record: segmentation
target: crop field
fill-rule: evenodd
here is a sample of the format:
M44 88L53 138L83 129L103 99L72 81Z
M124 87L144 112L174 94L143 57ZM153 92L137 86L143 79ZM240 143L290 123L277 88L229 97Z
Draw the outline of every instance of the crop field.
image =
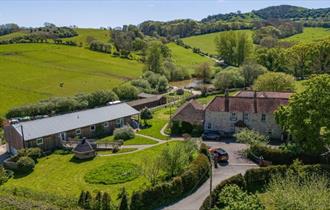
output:
M65 41L70 40L75 42L79 45L81 42L85 48L86 46L87 48L87 37L89 36L94 38L97 40L104 42L108 42L110 38L110 35L109 30L95 29L82 28L78 28L74 30L80 35L74 37L66 38L62 39Z
M281 40L285 41L302 42L310 42L315 41L326 38L330 38L330 29L324 28L316 28L306 27L305 29L304 27L304 32L300 34L297 34L295 35Z
M94 91L98 89L110 89L128 80L139 77L142 72L142 65L136 61L126 60L128 59L115 58L107 54L95 52L81 48L68 46L48 44L16 44L14 45L4 45L0 46L0 77L1 81L0 88L0 116L12 107L35 102L42 99L54 96L70 96L78 93Z
M214 63L210 58L204 57L195 53L193 53L191 49L186 49L183 47L179 46L174 43L172 43L168 44L169 49L170 47L172 53L172 57L175 63L179 66L181 66L186 68L191 72L189 73L193 73L197 65L201 63L206 62Z
M126 178L120 175L121 168L112 172L113 177L109 177L99 176L101 173L100 169L106 168L108 171L107 164L116 164L123 167L133 164L140 168L146 157L150 158L158 155L163 148L170 146L174 146L177 144L181 144L181 142L169 142L169 143L156 146L145 150L130 154L123 154L112 156L95 157L93 160L80 162L73 159L72 160L73 154L62 155L54 154L41 158L38 162L33 172L27 176L12 178L2 186L0 186L0 192L6 189L23 188L36 193L45 193L70 198L78 199L81 190L88 190L93 193L97 191L109 192L115 203L119 191L123 186L130 193L150 183L148 181L141 173L135 174L133 178L122 181ZM100 181L104 184L95 183L99 179L108 179ZM97 175L97 180L95 177L91 179L92 175Z
M200 48L203 51L212 54L217 54L215 42L215 38L219 35L223 33L228 33L226 32L215 32L217 33L213 33L195 36L189 37L182 39L184 43L189 45L192 47ZM250 30L241 30L239 31L244 31L252 36L252 31Z

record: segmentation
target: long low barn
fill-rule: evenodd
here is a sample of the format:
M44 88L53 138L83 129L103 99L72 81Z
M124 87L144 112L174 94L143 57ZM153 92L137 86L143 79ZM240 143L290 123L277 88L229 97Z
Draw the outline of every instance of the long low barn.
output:
M31 147L39 147L44 151L49 151L57 148L61 145L61 141L65 141L71 138L77 137L84 137L91 138L101 134L112 134L114 129L131 123L131 116L140 114L137 110L125 103L119 103L97 108L80 111L46 118L10 124L11 123L5 123L4 130L5 138L8 143L10 153L16 154L19 149Z

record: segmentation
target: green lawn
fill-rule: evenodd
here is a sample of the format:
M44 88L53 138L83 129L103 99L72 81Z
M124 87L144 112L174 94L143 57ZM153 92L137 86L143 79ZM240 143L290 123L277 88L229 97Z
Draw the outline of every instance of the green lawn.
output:
M189 45L193 47L199 48L203 51L212 54L217 54L215 42L215 39L219 34L224 33L228 33L226 32L215 32L217 33L212 33L201 35L189 37L182 39L184 43ZM252 37L252 31L250 30L244 30L245 31L250 34L251 34ZM244 31L242 30L240 30L240 31Z
M305 29L304 27L304 32L281 40L285 41L302 42L310 42L315 41L329 37L330 37L330 29L324 28L314 28L306 27Z
M163 108L158 110L153 113L153 119L147 121L149 125L150 123L151 127L144 129L140 130L139 133L142 134L150 136L156 138L164 140L168 140L170 138L167 136L163 136L160 132L160 131L166 124L169 120L170 116L170 110L169 106L168 108ZM174 105L171 110L172 114L174 114L176 109L176 108Z
M22 188L26 188L36 193L42 193L53 194L59 196L64 196L68 198L73 198L77 199L82 190L88 190L93 193L100 191L109 192L113 200L116 200L119 190L124 186L129 193L133 191L145 186L148 182L145 177L141 175L137 178L131 181L125 183L109 185L87 183L84 178L85 175L92 170L96 169L108 163L131 163L140 166L146 157L151 157L159 154L161 150L169 145L181 144L183 142L169 142L168 144L164 144L131 154L124 155L96 157L92 160L83 162L72 161L72 155L58 155L54 154L40 159L33 172L26 176L21 178L11 179L6 183L0 187L0 192L5 189Z
M142 72L143 65L135 61L113 57L107 54L100 53L77 47L49 44L15 44L11 45L0 45L0 80L2 81L0 85L1 89L0 94L0 117L9 109L13 107L29 103L33 103L39 100L53 96L70 96L77 93L94 91L100 89L110 89L126 81L139 77ZM64 83L64 87L60 87L59 83Z
M66 41L69 40L76 42L79 46L80 43L83 43L83 46L86 47L88 46L86 39L89 35L97 40L104 42L108 42L110 39L110 35L109 30L96 29L86 28L78 28L74 30L77 31L79 35L74 37L66 38L62 39Z
M137 135L132 139L124 141L124 145L140 145L151 144L155 144L158 142L156 141L151 139L145 138ZM114 136L109 136L104 138L103 138L97 141L99 143L107 143L114 142Z
M208 62L212 64L215 62L209 58L193 53L191 49L186 49L183 47L176 45L178 44L173 43L169 43L167 46L171 49L172 54L172 58L177 65L187 68L190 72L191 73L193 73L197 65L201 63Z

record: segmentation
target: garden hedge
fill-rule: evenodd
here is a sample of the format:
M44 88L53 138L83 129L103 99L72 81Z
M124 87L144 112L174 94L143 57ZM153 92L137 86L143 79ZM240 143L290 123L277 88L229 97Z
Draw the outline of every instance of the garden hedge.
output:
M248 152L248 157L251 159L255 159L251 153L251 152L255 155L259 157L262 156L264 160L271 161L273 165L283 165L283 164L287 165L292 164L295 159L299 159L301 161L306 164L317 164L322 162L321 158L319 156L315 156L306 154L300 154L298 155L288 151L286 151L276 148L265 146L260 145L256 145L251 148L249 154Z
M240 174L231 177L223 181L213 189L211 197L209 195L205 200L199 210L208 210L214 207L218 204L219 194L224 187L228 185L235 184L241 188L253 193L257 191L263 190L263 188L270 180L271 176L276 174L280 174L284 175L287 170L288 170L289 166L285 165L279 165L275 166L271 166L262 168L256 168L247 170L244 176ZM303 168L303 172L308 173L313 173L317 172L319 174L326 176L330 179L330 165L323 165L317 164L315 165L305 165L301 168ZM212 203L210 208L210 199L212 199Z
M144 210L153 209L170 204L191 193L199 187L203 183L208 179L209 175L209 161L207 157L203 154L199 154L196 159L195 159L181 176L174 177L171 181L159 184L155 186L148 188L139 191L133 192L131 199L130 210Z

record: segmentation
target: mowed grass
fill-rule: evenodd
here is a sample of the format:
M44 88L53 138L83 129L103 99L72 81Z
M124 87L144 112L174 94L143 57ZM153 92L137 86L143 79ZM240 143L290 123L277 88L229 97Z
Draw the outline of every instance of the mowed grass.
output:
M207 62L208 62L212 64L215 62L211 59L203 56L201 56L195 53L193 53L191 49L186 49L183 47L176 45L178 44L173 43L169 43L167 46L171 49L172 54L172 58L174 61L174 62L176 65L184 67L188 69L190 73L193 73L196 67L197 66L202 63Z
M174 114L176 110L176 108L174 105L171 109L171 111L169 107L160 109L156 111L153 112L153 119L147 121L150 126L149 128L141 129L138 133L156 138L163 140L167 140L170 138L167 136L165 136L160 133L161 130L166 124L169 121L170 117L170 113Z
M94 38L97 40L104 42L109 42L110 38L110 34L109 30L98 29L86 28L76 28L78 29L74 29L79 35L74 37L66 38L62 39L65 41L66 41L70 40L75 42L79 45L81 43L82 43L84 47L88 47L87 41L87 37L89 36Z
M73 197L78 199L79 195L82 190L88 190L93 193L97 191L109 192L114 201L115 200L119 191L123 186L130 193L143 187L148 184L149 184L146 178L142 175L133 180L124 183L109 185L87 183L84 178L87 173L100 167L108 163L119 163L124 164L126 163L135 164L140 167L147 156L149 158L159 155L163 148L170 146L174 146L177 144L182 144L182 142L168 142L168 143L156 146L145 150L130 154L126 154L111 156L96 157L92 160L83 162L72 161L73 155L58 155L54 154L40 159L33 172L25 177L19 178L13 178L0 187L0 191L7 189L14 189L15 187L20 188L20 187L29 189L34 192L55 194L58 196Z
M13 107L35 102L39 100L53 96L70 96L78 93L89 92L102 89L111 89L126 81L139 77L142 73L142 64L135 61L113 57L107 54L100 53L77 47L49 44L15 44L11 45L0 45L0 85L1 89L0 94L0 117L9 109ZM64 87L59 87L62 82Z
M320 40L326 38L330 38L330 29L326 28L321 28L315 27L317 28L305 27L303 33L297 34L295 35L281 40L285 41L300 42L310 42Z
M210 54L217 54L216 46L215 41L216 37L223 33L228 33L226 32L215 32L217 33L212 33L201 35L200 35L189 37L182 39L184 43L196 48L200 48L201 50ZM238 31L243 31L247 33L252 36L253 32L250 30L240 30Z

